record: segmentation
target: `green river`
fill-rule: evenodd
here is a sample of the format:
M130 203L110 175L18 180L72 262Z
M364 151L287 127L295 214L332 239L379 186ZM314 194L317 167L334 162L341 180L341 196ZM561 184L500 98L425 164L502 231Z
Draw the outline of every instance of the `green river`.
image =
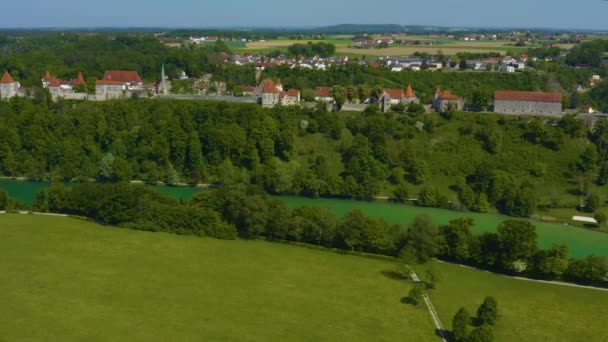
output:
M381 218L389 222L407 225L418 214L429 214L437 224L444 224L455 218L462 217L471 217L475 220L474 233L478 234L495 230L499 223L510 218L502 215L458 212L439 209L414 207L382 201L372 202L364 202L336 199L313 199L298 197L280 197L274 197L285 202L290 206L323 206L328 208L340 217L352 209L360 208L368 215ZM578 258L587 256L591 254L608 256L608 234L562 224L538 222L533 221L537 228L539 244L541 248L548 248L555 243L562 243L569 246L572 256ZM13 197L31 206L37 192L48 187L50 183L40 182L5 180L0 180L0 188L4 188ZM187 187L155 186L158 191L167 195L181 199L188 199L204 189L199 188Z

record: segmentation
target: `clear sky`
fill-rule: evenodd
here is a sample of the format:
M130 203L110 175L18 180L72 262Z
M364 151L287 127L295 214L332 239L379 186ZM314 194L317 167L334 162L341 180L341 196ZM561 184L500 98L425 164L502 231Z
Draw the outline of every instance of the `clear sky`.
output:
M474 27L529 27L578 28L608 30L608 0L511 0L507 1L479 0L385 0L381 1L367 0L155 0L4 0L0 10L0 27L135 27L152 27L282 26L317 26L347 23L422 25Z

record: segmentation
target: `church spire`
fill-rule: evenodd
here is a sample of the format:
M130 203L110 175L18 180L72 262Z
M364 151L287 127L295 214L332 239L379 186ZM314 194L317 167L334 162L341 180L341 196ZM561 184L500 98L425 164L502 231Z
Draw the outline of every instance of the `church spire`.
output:
M164 95L167 91L166 88L165 73L164 62L161 66L161 84L160 88L161 88L159 92L162 92Z

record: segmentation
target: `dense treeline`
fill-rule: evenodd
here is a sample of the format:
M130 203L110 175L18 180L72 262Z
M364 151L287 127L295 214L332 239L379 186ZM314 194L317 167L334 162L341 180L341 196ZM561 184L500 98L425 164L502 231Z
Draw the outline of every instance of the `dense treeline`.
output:
M129 181L135 179L153 183L160 181L171 183L257 184L270 193L309 196L344 196L370 199L382 192L394 192L397 199L419 198L418 205L484 212L492 208L513 216L529 216L538 204L560 206L559 198L537 196L537 184L560 184L570 179L578 180L581 175L602 185L606 178L604 143L608 132L601 123L590 141L582 123L569 115L558 121L464 113L424 114L416 106L383 114L374 106L358 114L328 112L324 105L315 108L285 107L264 109L254 105L216 102L152 100L93 102L60 102L49 105L16 97L9 102L0 102L0 173L5 176L27 176L35 178L62 180L96 179L102 181ZM450 189L437 187L437 181L449 182Z
M303 56L304 57L312 57L318 55L322 57L330 57L335 55L336 49L335 45L330 43L318 42L314 43L309 41L307 44L294 44L288 47L288 54L295 57Z
M573 47L570 52L566 57L566 63L571 66L584 65L595 67L599 67L601 65L604 52L608 51L608 41L601 39L597 39L592 41L582 43Z
M407 229L400 225L391 225L382 220L368 217L360 210L353 210L340 219L324 207L306 207L290 208L283 202L276 200L269 201L262 189L252 186L227 186L197 194L191 201L182 202L166 197L152 189L121 184L84 183L68 189L56 184L38 194L34 206L34 210L85 216L101 223L148 231L159 231L234 240L238 236L250 239L262 237L273 240L292 241L360 252L399 256L408 263L425 262L434 257L438 257L510 274L520 274L548 279L564 279L587 284L606 285L608 266L604 257L590 256L584 259L569 259L568 247L559 244L548 250L538 250L535 226L528 221L511 220L501 223L496 232L475 236L470 232L474 220L466 218L457 219L442 227L436 227L428 215L416 216Z
M24 204L13 198L9 196L8 192L1 188L0 189L0 211L11 211L24 209L26 208Z
M537 243L537 237L534 225L527 221L513 220L504 221L498 228L496 232L474 236L470 229L473 225L473 220L465 218L453 220L447 225L440 228L437 255L444 259L510 274L521 274L531 277L546 279L561 279L586 284L600 284L605 286L608 280L608 265L604 256L592 256L582 259L569 259L569 251L567 245L554 245L550 250L539 250Z
M251 68L243 68L222 64L218 53L226 50L224 44L217 44L211 47L195 46L180 48L172 48L164 44L151 34L89 34L67 33L65 34L51 34L27 35L20 37L4 36L0 42L0 69L10 70L14 78L18 80L25 86L39 86L46 69L58 77L68 79L75 78L79 71L85 76L90 91L94 85L94 79L102 76L105 70L136 70L146 82L156 82L160 77L160 68L163 63L168 74L174 75L183 70L190 76L198 77L210 72L220 80L233 82L237 84L253 84L255 80L255 71Z

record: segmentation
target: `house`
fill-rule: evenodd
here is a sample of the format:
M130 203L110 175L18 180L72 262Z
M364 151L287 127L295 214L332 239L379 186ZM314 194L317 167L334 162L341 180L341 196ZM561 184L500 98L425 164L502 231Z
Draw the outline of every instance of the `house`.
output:
M300 91L295 89L291 89L285 92L281 82L279 79L276 83L270 79L264 79L255 90L254 95L257 99L257 102L264 107L273 107L277 105L295 105L299 103L301 99Z
M244 96L253 96L255 92L255 87L251 86L242 86L241 88L243 97Z
M510 65L504 65L500 66L500 72L514 73L515 71L515 67Z
M21 96L20 87L20 83L14 80L8 71L5 70L4 74L0 80L0 99L8 99L17 96Z
M434 100L433 98L432 108L439 112L443 112L447 111L451 109L456 110L462 110L464 105L464 100L460 97L452 93L448 90L441 91L441 88L437 87L434 94Z
M144 90L142 80L136 71L116 71L112 70L110 71L105 71L103 78L96 81L96 96L97 100L102 100L124 98L132 96L134 94L140 93Z
M331 87L316 87L315 92L315 101L320 101L330 103L334 103L334 99L332 95L331 94Z
M385 89L380 97L379 101L380 107L382 112L388 112L391 106L397 104L402 104L419 103L419 100L412 89L411 85L408 85L407 89L404 91L401 89Z
M66 98L66 97L74 99L78 98L82 99L86 98L86 93L84 92L77 93L74 88L77 87L83 87L86 85L82 73L79 73L77 77L69 81L61 79L55 77L47 70L45 74L41 79L43 88L48 90L53 100L56 100L60 98ZM76 94L80 95L72 96Z
M551 115L560 116L562 113L562 99L563 97L561 93L534 92L518 91L496 91L495 94L494 111L498 113L509 114L530 114Z
M291 89L286 92L282 92L279 94L280 102L281 105L289 106L296 105L300 103L300 91L295 89Z

